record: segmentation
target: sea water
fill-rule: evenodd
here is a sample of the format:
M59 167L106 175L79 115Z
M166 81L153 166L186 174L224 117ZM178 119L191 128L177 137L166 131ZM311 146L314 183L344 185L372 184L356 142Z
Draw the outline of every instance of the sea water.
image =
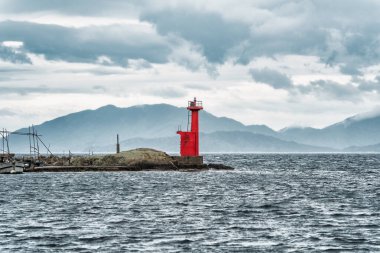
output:
M30 173L19 175L0 175L0 252L206 252L311 252L332 251L373 252L380 251L380 155L372 154L229 154L206 155L205 161L222 163L235 167L235 171L177 172L103 172L69 173Z

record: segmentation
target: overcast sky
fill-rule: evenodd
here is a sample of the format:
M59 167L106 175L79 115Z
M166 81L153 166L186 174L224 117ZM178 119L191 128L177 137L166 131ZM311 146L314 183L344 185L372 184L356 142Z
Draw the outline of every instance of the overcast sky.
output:
M204 101L205 109L218 116L227 116L248 124L265 124L276 129L288 126L305 126L322 127L358 113L374 110L380 105L380 0L374 0L248 0L154 0L150 1L102 0L0 0L0 128L5 127L11 130L32 124L38 124L58 116L85 109L93 109L109 104L124 107L140 104L166 103L184 107L188 100L195 96Z

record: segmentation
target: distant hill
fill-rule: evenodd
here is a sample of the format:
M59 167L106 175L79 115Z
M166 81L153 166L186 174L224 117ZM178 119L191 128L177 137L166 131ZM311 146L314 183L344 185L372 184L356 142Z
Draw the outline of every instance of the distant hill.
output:
M147 138L176 137L176 132L179 126L185 131L187 127L188 115L186 109L164 104L157 104L155 105L148 105L134 106L126 108L121 108L111 105L106 106L93 110L87 110L74 113L51 120L39 125L35 126L35 128L39 134L43 135L43 139L56 152L68 151L68 150L80 152L115 143L116 141L116 134L120 134L120 139ZM268 127L262 125L258 126L253 125L246 126L239 122L229 118L223 117L217 117L205 111L200 111L200 129L205 133L211 133L217 131L248 131L252 133L263 134L274 134L277 133ZM18 150L18 152L26 152L28 149L28 141L26 137L12 136L11 146L12 150ZM17 131L22 132L29 131L25 128Z
M380 142L379 144L364 146L354 146L344 149L345 152L380 152Z
M343 121L321 129L309 128L289 128L279 131L280 137L285 140L290 140L305 144L316 146L324 146L339 149L343 149L352 146L361 146L372 145L380 143L380 115L378 114L366 115L364 114L351 117Z
M277 132L265 125L248 125L245 127L245 131L266 135L275 137L279 136L278 132Z
M70 150L74 152L87 152L91 150L109 149L113 152L116 139L116 134L120 134L120 140L126 140L123 144L125 148L150 147L171 151L179 151L179 137L175 134L180 125L182 130L187 130L188 115L186 108L181 108L165 104L157 104L153 105L144 105L121 108L111 105L104 106L94 110L86 110L66 115L43 123L34 127L54 152L61 152ZM322 129L310 128L286 128L277 132L264 125L245 125L235 120L224 117L218 117L205 111L200 111L200 128L203 133L201 141L201 151L208 152L312 152L346 151L355 147L374 149L380 141L380 114L367 114L358 115ZM29 141L27 137L13 135L11 139L11 151L16 152L28 152L28 145ZM28 132L25 128L17 131Z
M234 131L220 131L212 133L200 135L200 148L202 152L320 152L335 151L328 148L315 147L308 145L304 145L293 142L285 141L270 136L248 132ZM148 147L166 151L167 152L177 153L179 150L179 137L175 136L176 137L165 137L149 139L143 138L134 138L121 142L121 149L126 150L141 147ZM104 147L100 147L94 150L96 151L115 152L115 145L109 145Z

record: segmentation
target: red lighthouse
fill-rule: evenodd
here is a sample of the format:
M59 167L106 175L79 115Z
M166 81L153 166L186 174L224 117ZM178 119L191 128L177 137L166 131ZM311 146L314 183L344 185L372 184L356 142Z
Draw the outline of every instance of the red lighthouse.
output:
M177 131L177 134L181 135L180 136L180 152L181 156L199 156L199 111L203 109L201 101L197 101L195 97L194 100L188 102L188 106L187 108L191 114L191 131L187 131L185 132L181 131Z

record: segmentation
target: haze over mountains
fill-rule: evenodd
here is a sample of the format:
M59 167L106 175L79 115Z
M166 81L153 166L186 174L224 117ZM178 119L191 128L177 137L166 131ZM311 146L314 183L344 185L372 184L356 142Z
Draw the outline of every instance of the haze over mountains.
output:
M279 132L283 139L292 140L302 143L311 145L331 147L337 149L346 149L352 146L366 146L380 143L380 115L374 115L366 117L363 115L358 115L345 120L322 129L308 128L289 128Z
M175 135L180 125L184 131L187 127L188 116L186 109L164 104L155 105L144 105L125 108L120 108L110 105L93 110L86 110L60 117L35 126L45 143L50 146L53 152L61 152L65 151L80 152L96 151L101 152L111 152L115 151L116 134L120 135L121 149L127 149L141 147L148 147L160 149L169 152L179 152L179 136ZM201 152L329 152L346 151L358 152L363 151L368 152L380 150L380 116L375 114L367 116L356 116L322 129L308 128L287 128L280 131L275 131L264 125L251 125L247 126L235 120L224 117L217 117L205 111L201 111L200 117L201 141ZM11 152L28 152L28 139L24 136L11 135ZM27 127L17 131L28 132Z

